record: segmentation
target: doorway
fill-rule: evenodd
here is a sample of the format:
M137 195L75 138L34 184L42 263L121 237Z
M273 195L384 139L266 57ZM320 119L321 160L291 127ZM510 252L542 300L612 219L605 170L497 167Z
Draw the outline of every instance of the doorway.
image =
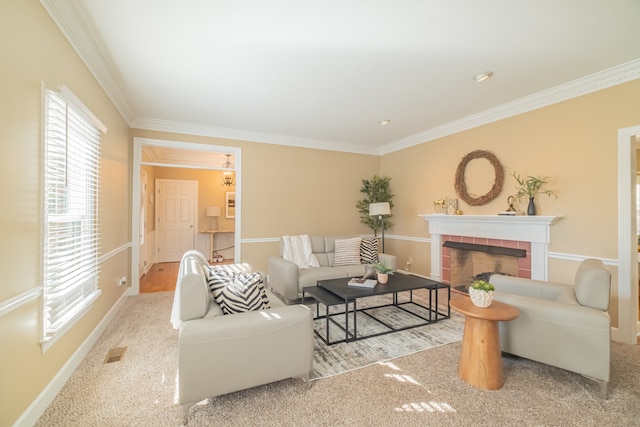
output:
M140 234L145 232L140 229L140 205L138 200L141 190L140 170L142 165L188 169L203 169L217 171L229 171L221 166L227 154L231 155L234 162L235 184L235 206L236 214L233 220L234 237L233 242L233 258L241 261L241 248L240 244L242 196L241 149L237 147L222 146L156 139L133 137L133 173L132 194L135 198L132 202L132 221L131 225L132 235L131 265L136 266L140 264L141 249L139 244ZM151 161L143 154L143 150L169 151L171 155L161 156L163 160ZM136 274L132 274L129 295L138 295L140 291L140 277Z
M618 269L618 330L614 340L629 344L637 344L639 330L638 314L639 297L638 282L638 251L636 213L636 196L635 192L637 161L636 148L637 138L640 133L640 126L619 129L618 134Z

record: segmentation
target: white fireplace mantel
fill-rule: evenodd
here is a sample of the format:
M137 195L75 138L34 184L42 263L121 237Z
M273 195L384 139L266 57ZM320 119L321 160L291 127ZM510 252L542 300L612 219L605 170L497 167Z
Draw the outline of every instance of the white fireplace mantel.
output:
M560 219L560 216L529 216L517 215L513 216L491 215L458 215L422 214L418 216L428 221L431 238L431 278L439 281L441 277L442 265L442 235L464 236L504 240L525 241L531 243L531 278L538 280L548 280L548 247L551 241L550 232L550 226Z

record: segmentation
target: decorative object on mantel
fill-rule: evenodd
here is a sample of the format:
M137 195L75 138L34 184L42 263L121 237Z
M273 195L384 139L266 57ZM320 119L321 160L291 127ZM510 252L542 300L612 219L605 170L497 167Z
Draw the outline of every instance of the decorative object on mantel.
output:
M469 288L469 295L473 304L478 307L485 308L490 306L493 300L493 296L495 289L493 285L483 280L477 280L472 282Z
M533 216L537 214L534 199L534 198L537 193L547 194L549 197L554 196L557 200L557 195L552 191L545 188L548 177L534 176L528 176L525 178L521 177L515 170L512 175L516 181L518 185L515 187L517 191L514 197L517 201L526 195L529 199L529 202L527 210L527 215Z
M443 199L435 200L433 201L434 209L434 213L439 214L443 214L445 211L445 203L447 199L445 198L441 198Z
M386 284L388 280L388 276L393 274L393 270L387 266L384 262L381 262L373 265L377 272L377 281L382 284Z
M517 213L513 205L513 204L515 200L513 196L510 196L507 198L508 208L504 211L499 212L499 215L512 216L516 215Z
M453 215L457 213L458 209L458 199L451 199L447 198L445 204L445 213L448 215Z
M455 189L459 197L471 206L479 206L484 205L496 198L501 192L504 179L504 171L502 165L494 154L485 150L476 150L464 156L457 168L455 180ZM471 160L482 158L488 160L494 168L495 174L494 182L492 188L484 195L477 197L473 197L467 192L465 180L465 173L466 167Z

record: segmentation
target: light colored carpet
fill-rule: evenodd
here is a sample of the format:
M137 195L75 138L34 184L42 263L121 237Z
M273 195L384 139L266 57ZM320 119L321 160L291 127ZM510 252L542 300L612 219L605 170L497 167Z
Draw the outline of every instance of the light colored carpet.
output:
M461 343L456 342L306 384L298 379L291 379L222 396L202 402L191 410L189 426L393 426L640 426L640 346L612 343L612 375L608 400L599 399L597 384L578 375L524 359L504 357L505 386L497 391L481 391L460 380L456 372ZM132 296L38 422L37 426L179 426L182 420L181 407L174 403L177 357L177 334L169 323L172 292ZM103 364L109 348L128 346L123 361Z
M333 344L328 346L316 337L314 352L314 370L311 376L313 380L339 374L378 363L461 340L464 326L464 319L462 315L452 311L451 318L427 325L393 333L350 342ZM383 307L368 311L369 313L395 327L402 327L420 324L424 321L399 309L391 307ZM360 311L357 316L357 325L358 337L388 331L388 329ZM391 303L390 295L360 299L357 308L375 307ZM330 341L345 339L345 332L330 322ZM428 292L424 290L414 291L414 301L428 307ZM326 339L326 319L316 319L313 327ZM424 317L428 317L428 311L417 306L405 304L405 308ZM331 317L344 328L345 324L344 314ZM332 307L330 313L343 312L343 307ZM353 319L352 314L349 318L349 330L353 332ZM309 305L315 316L317 308L314 303ZM407 301L406 295L399 296L399 302ZM440 306L440 312L447 313L446 306ZM324 316L324 306L320 305L320 314ZM446 298L446 292L442 292L441 298Z

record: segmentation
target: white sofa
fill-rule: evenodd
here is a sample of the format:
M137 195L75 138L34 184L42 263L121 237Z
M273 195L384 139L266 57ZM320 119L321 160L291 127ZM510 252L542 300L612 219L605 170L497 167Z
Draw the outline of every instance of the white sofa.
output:
M588 259L582 262L577 271L573 285L553 283L494 274L489 280L495 287L494 299L517 307L521 314L514 320L500 323L500 343L502 351L581 374L599 382L602 396L606 398L608 381L610 376L610 344L611 324L608 312L610 292L611 274L600 260Z
M314 352L312 314L308 308L301 305L287 306L274 295L267 291L271 309L226 315L222 314L221 308L212 297L203 268L208 264L206 258L198 251L189 251L183 256L180 266L172 316L174 326L179 327L178 388L179 403L183 405L184 419L186 425L190 407L204 399L292 377L300 377L308 380L312 367ZM236 267L247 272L252 268L245 263Z
M282 257L284 245L283 238L280 238L280 257L271 256L268 261L269 279L269 286L289 303L302 297L302 288L309 286L315 286L318 280L325 280L343 278L360 277L364 275L366 266L371 264L358 264L338 266L334 266L335 250L335 239L348 239L354 236L310 236L312 253L317 257L320 267L299 268L297 264L287 260ZM395 271L397 267L397 261L394 255L378 253L379 261L384 263Z

